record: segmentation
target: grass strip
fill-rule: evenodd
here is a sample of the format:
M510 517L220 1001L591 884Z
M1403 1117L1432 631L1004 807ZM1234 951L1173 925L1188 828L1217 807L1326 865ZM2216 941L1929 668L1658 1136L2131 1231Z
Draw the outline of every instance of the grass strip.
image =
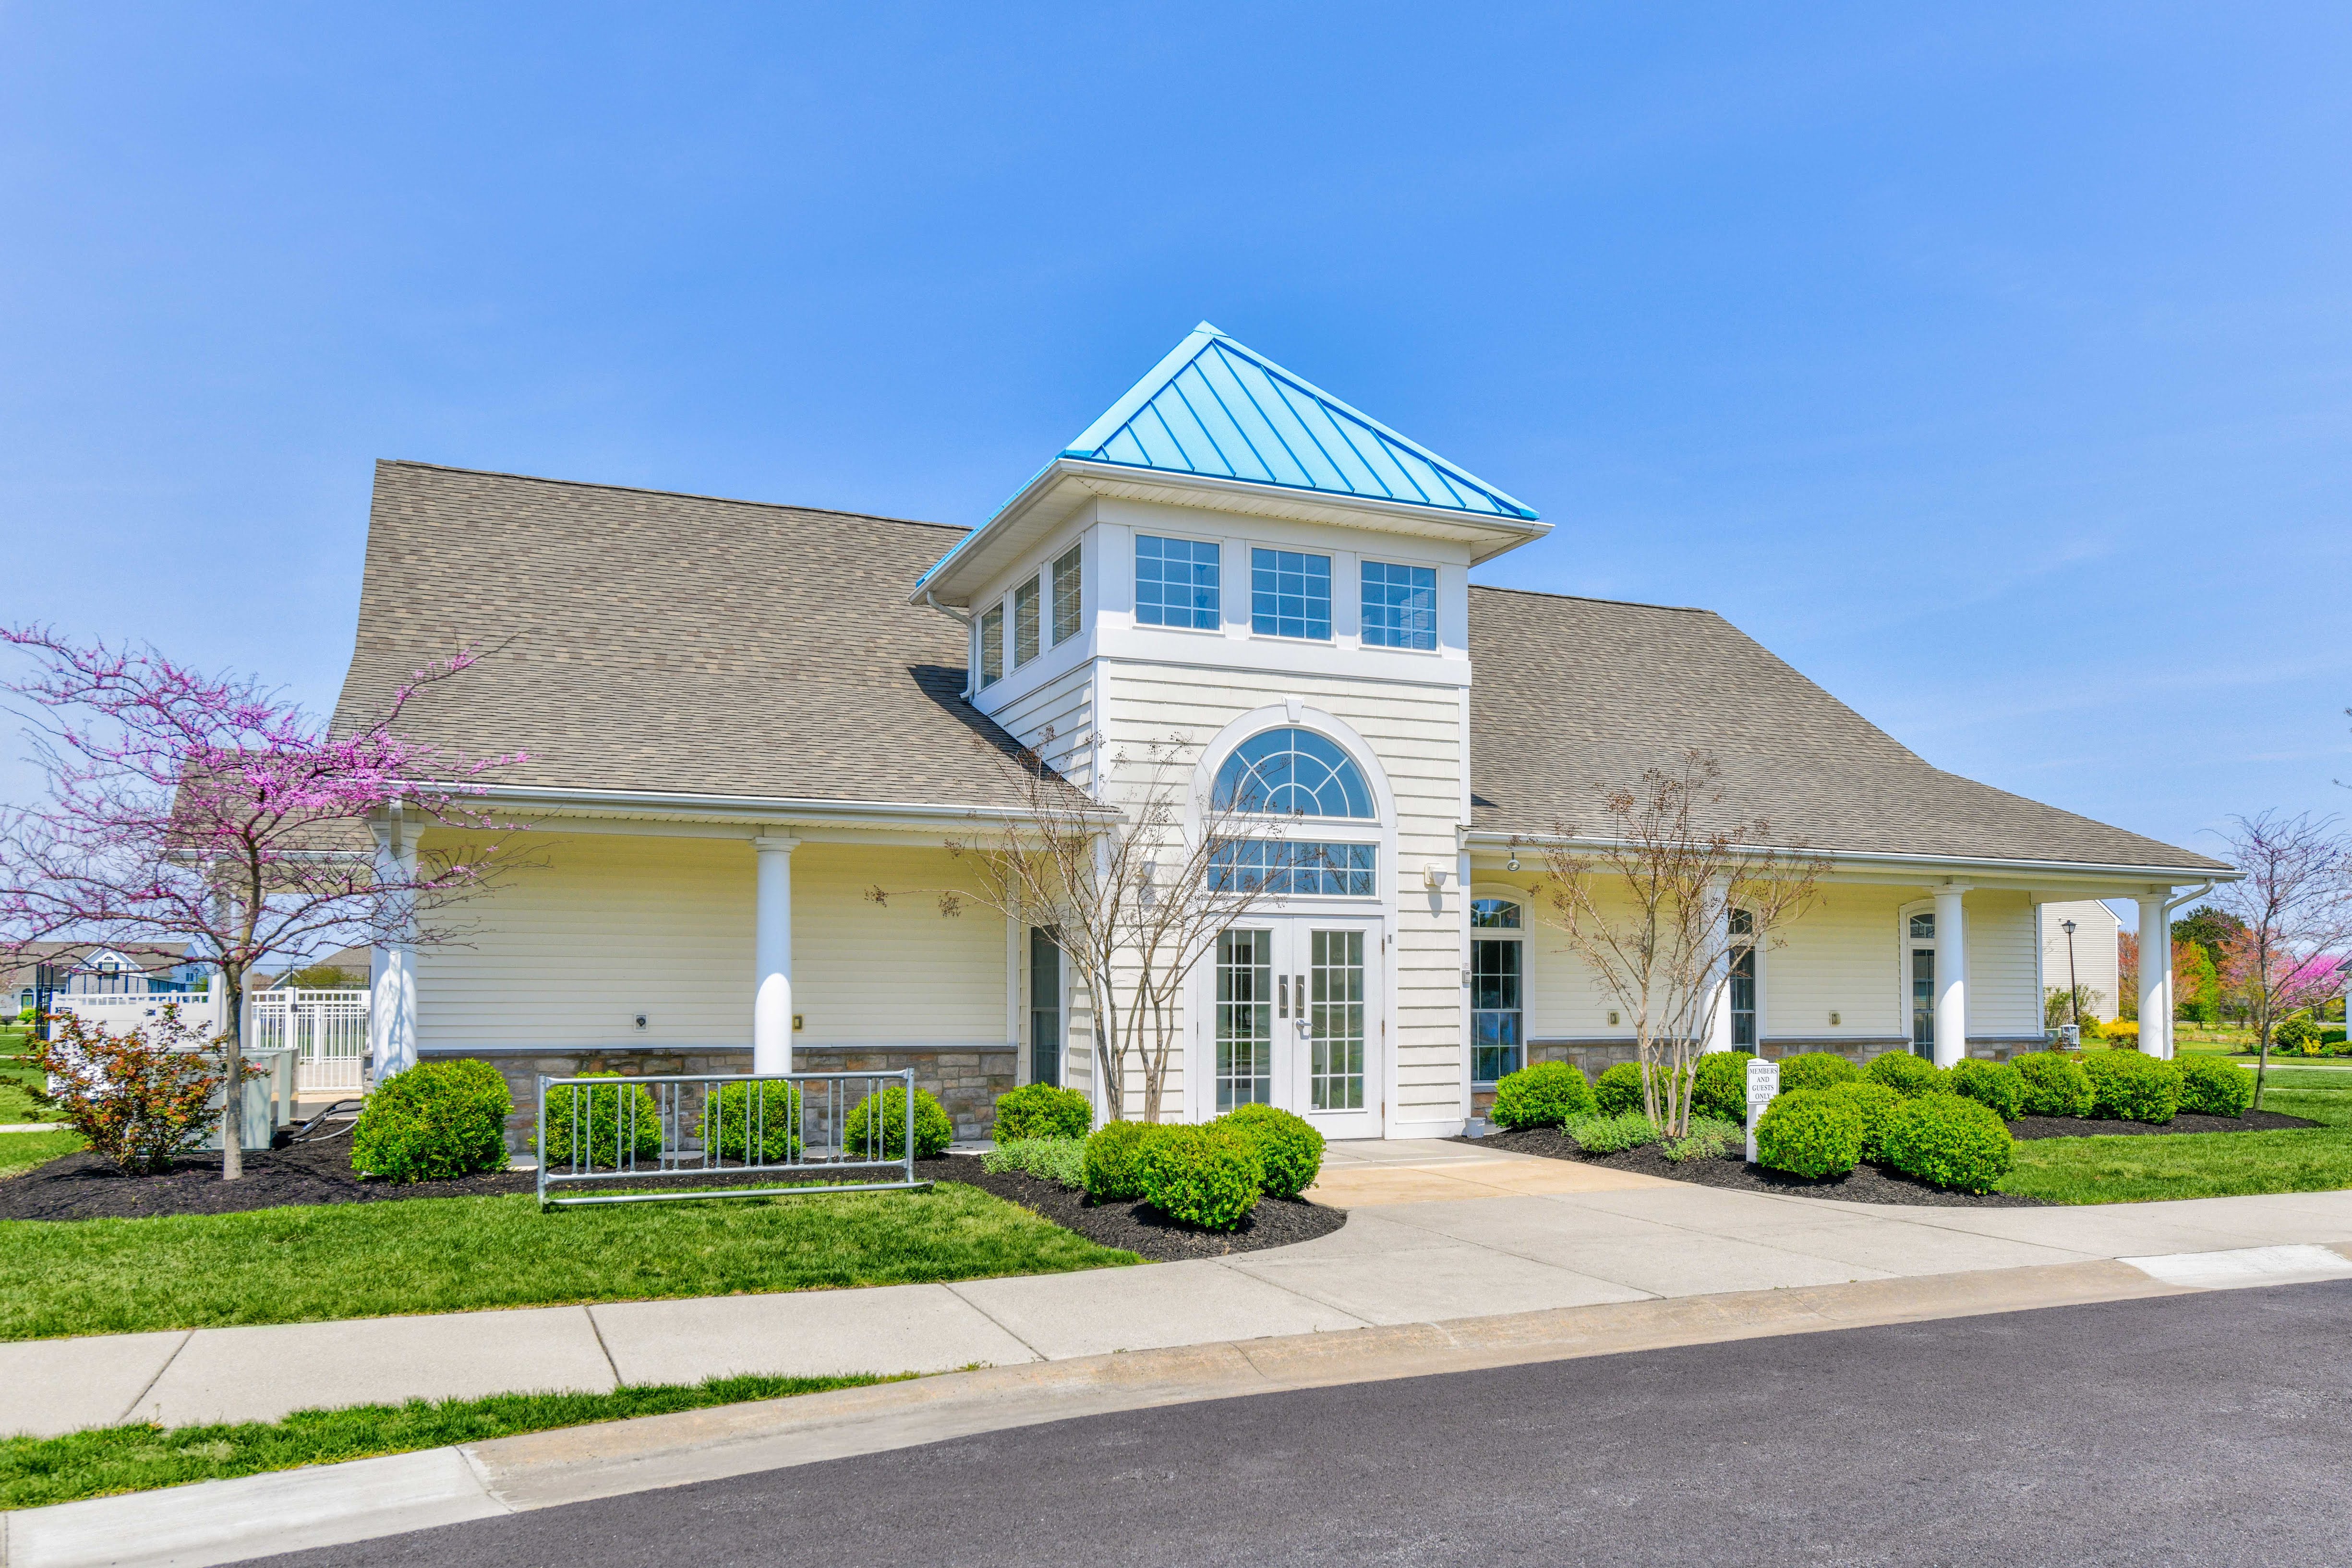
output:
M0 1177L15 1174L86 1148L85 1140L77 1132L68 1130L58 1131L0 1133Z
M2323 1123L2315 1128L2269 1131L2037 1139L2018 1142L2014 1167L2000 1189L2063 1204L2099 1204L2352 1188L2352 1088L2326 1087L2328 1073L2306 1070L2290 1084L2275 1074L2265 1098L2265 1109Z
M33 1508L84 1499L438 1447L562 1427L783 1397L900 1379L872 1376L811 1378L736 1375L689 1385L625 1385L608 1393L541 1393L296 1412L277 1422L162 1428L150 1423L96 1428L48 1438L17 1437L0 1440L0 1509Z

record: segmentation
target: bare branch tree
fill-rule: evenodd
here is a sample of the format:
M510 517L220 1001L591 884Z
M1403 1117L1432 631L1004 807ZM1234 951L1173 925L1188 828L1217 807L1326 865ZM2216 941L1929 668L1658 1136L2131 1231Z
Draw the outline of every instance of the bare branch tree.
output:
M2337 818L2264 812L2252 818L2237 817L2228 837L2230 859L2243 872L2243 879L2217 888L2211 902L2241 922L2242 929L2224 939L2219 962L2224 984L2245 1009L2259 1038L2255 1110L2262 1107L2273 1029L2287 1014L2323 1000L2340 984L2331 963L2319 963L2352 939L2352 848L2336 830Z
M1784 929L1813 907L1823 866L1795 848L1774 847L1769 825L1759 819L1722 825L1725 800L1718 764L1709 755L1692 750L1675 767L1645 769L1637 784L1608 791L1596 825L1560 824L1538 848L1546 862L1540 912L1633 1022L1638 1059L1643 1068L1645 1113L1669 1136L1687 1135L1694 1060L1712 1035L1736 952L1744 947L1762 951L1785 943Z

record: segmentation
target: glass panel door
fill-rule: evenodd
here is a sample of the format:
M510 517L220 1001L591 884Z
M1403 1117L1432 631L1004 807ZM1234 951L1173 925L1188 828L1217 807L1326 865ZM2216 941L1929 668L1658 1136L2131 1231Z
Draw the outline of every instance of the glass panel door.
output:
M1309 1100L1313 1110L1362 1110L1365 1101L1365 1020L1364 932L1360 930L1313 930L1309 934L1309 1005L1306 1021L1309 1047Z
M1215 974L1215 1053L1216 1110L1220 1114L1242 1104L1271 1102L1274 1033L1274 931L1270 930L1229 930L1219 936Z

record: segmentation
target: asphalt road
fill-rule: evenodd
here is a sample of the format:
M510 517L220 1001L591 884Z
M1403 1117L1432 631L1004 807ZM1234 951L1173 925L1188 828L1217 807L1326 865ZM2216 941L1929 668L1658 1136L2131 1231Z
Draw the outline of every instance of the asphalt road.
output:
M1055 1424L268 1559L270 1564L712 1568L776 1564L897 1568L908 1565L1358 1564L2345 1564L2352 1549L2352 1282L2330 1282L1804 1335L1212 1403Z

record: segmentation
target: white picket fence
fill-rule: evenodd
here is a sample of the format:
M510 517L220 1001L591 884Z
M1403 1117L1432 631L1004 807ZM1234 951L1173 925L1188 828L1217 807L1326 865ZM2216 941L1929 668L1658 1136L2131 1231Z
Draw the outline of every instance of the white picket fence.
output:
M248 995L247 1039L250 1049L293 1048L297 1053L298 1089L300 1093L362 1093L368 1045L368 992L363 989L322 990L278 988Z

